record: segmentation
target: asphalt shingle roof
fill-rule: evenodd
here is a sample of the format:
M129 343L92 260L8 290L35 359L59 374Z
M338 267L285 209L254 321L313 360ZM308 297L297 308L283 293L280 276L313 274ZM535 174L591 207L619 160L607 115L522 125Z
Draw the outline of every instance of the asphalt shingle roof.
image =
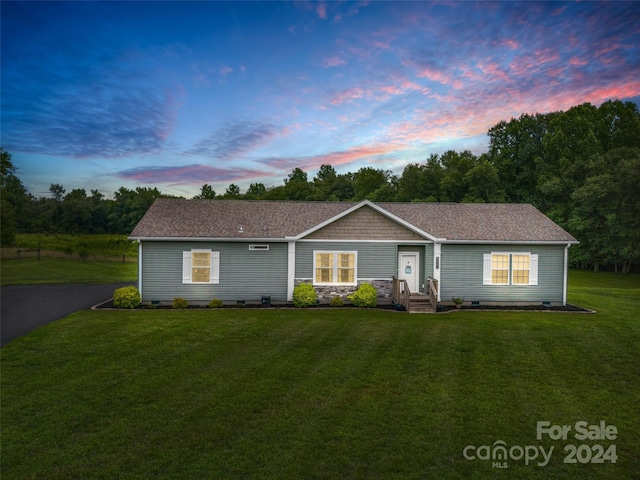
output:
M212 200L157 199L131 233L130 238L166 238L279 239L297 236L345 212L359 204L354 202L304 202L280 201ZM375 205L406 222L435 237L452 241L575 242L576 239L530 204L457 204L435 203L400 203L382 202Z

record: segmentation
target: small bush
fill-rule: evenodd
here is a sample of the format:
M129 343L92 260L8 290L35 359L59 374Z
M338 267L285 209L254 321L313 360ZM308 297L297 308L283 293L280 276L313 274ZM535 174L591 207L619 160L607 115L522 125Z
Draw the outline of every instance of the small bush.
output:
M208 305L209 308L220 308L223 306L223 302L221 299L215 298L211 300Z
M345 304L344 303L341 297L337 295L330 301L330 306L335 307L341 307Z
M353 303L356 307L376 307L377 303L377 291L373 285L365 283L361 285L353 294L348 297Z
M172 306L173 309L185 309L189 306L187 300L179 297L175 297L173 301Z
M141 302L140 294L137 288L133 286L126 286L115 290L113 296L113 303L116 308L135 308L139 306Z
M304 283L299 285L294 288L293 296L293 300L294 306L299 307L309 307L315 305L317 301L316 293L314 287L308 283Z

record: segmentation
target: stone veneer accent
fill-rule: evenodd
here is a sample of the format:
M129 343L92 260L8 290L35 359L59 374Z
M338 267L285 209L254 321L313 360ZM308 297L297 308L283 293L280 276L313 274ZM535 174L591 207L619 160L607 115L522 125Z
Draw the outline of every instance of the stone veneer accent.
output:
M330 302L336 295L346 299L346 296L354 293L358 287L354 286L327 285L325 286L313 286L316 292L317 298L320 302ZM392 295L392 280L358 280L358 286L367 283L371 284L376 288L378 299L391 299ZM296 286L303 283L312 283L312 279L296 279L294 285Z

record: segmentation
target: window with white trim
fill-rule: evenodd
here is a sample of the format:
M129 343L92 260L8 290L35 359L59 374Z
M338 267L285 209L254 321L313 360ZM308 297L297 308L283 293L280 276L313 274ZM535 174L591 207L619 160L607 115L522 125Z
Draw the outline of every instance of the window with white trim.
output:
M356 270L357 256L357 252L353 251L314 251L314 284L334 284L355 285L357 277Z
M529 253L493 252L484 255L483 272L483 285L538 285L538 255Z
M206 249L193 249L188 251L183 251L183 284L219 284L219 252Z

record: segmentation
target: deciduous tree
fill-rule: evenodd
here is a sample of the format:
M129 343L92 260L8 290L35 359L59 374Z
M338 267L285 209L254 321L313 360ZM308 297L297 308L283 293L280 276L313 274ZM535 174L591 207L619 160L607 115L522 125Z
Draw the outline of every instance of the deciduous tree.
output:
M202 185L202 186L199 194L193 197L195 199L213 199L216 197L216 193L212 187L212 186L208 184L207 184Z

